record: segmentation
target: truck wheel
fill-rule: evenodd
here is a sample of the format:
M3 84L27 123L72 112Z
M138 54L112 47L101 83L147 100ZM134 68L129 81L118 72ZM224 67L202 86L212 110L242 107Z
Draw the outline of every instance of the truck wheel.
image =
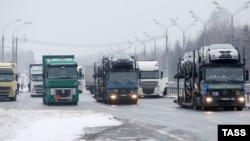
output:
M137 104L137 100L136 100L131 103L136 105Z
M202 105L201 110L203 111L207 111L208 109L206 106Z
M201 107L197 105L197 97L193 97L193 109L195 110L199 110L200 108Z
M238 111L242 111L243 109L243 107L236 107L237 112Z
M47 105L45 98L45 95L43 95L43 104L46 105Z
M16 94L15 97L12 97L8 99L11 101L16 101Z
M198 109L199 111L199 107L197 106L196 99L193 104L193 109L197 111Z

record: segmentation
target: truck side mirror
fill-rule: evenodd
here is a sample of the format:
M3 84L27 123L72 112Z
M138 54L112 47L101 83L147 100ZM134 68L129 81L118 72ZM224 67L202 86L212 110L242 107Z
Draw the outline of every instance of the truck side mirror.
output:
M43 72L42 76L44 80L44 78L45 78L47 74L46 73L48 72L44 71Z
M161 71L160 73L160 77L162 80L163 76L163 71Z
M82 72L80 70L79 74L79 78L82 78Z
M245 70L245 78L247 82L249 79L249 71L247 70Z
M15 75L15 80L18 81L18 74Z

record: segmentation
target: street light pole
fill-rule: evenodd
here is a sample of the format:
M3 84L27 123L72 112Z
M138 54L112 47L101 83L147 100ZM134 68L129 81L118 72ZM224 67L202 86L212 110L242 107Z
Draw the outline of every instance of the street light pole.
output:
M143 44L144 48L144 53L143 57L144 55L144 59L145 61L146 51L145 41L141 40L136 36L135 35L135 39Z
M16 61L16 67L18 72L18 58L17 60L18 54L18 32L22 29L28 25L32 24L32 22L26 22L18 26L13 30L12 43L12 59L15 63ZM16 43L16 46L13 45ZM14 36L15 34L15 38ZM14 54L15 52L15 56ZM15 50L17 51L14 51Z
M204 38L203 44L203 48L206 44L207 40L207 27L205 26L207 26L205 21L203 20L193 12L192 11L188 12L191 14L194 19L195 17L195 19L200 21L200 22L204 24L204 31L203 40Z
M175 26L182 30L183 34L183 51L185 48L185 33L187 30L188 29L193 26L194 26L197 20L197 18L195 21L185 28L182 28L179 24L178 26L177 22L171 19L172 22L174 26Z
M154 40L154 55L155 61L157 58L155 57L157 57L156 44L156 36L151 36L147 34L149 33L145 32L144 31L145 36L149 38L153 38L151 39Z
M4 35L5 29L9 26L14 24L22 20L20 19L17 20L6 25L4 27L2 31L2 63L4 60Z
M225 8L217 2L215 1L212 2L217 6L215 7L221 10L229 16L230 16L231 26L231 33L230 38L231 44L233 44L233 40L234 28L233 24L234 20L234 17L239 13L245 9L249 8L248 7L248 4L250 4L250 0L247 2L238 9L233 12L232 12Z
M173 24L172 23L166 26L165 26L157 21L156 19L153 19L155 23L156 24L163 28L165 31L166 46L166 60L167 64L166 62L167 77L169 78L170 74L170 57L168 45L168 28L170 28ZM177 19L179 18L175 18L175 21L179 20Z

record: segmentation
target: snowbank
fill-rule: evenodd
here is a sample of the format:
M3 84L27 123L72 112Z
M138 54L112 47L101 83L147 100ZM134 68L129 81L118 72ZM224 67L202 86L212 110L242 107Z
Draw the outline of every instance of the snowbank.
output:
M85 132L84 133L85 128L89 127L110 126L115 126L120 125L123 123L115 119L112 115L101 113L97 113L92 111L80 110L73 110L75 111L69 110L31 109L0 109L0 114L1 112L0 119L0 141L28 141L32 140L39 141L68 141L79 140L83 136Z

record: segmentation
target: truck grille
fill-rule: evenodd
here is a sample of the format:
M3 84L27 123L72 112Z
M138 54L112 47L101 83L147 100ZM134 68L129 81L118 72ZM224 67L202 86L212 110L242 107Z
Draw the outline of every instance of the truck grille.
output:
M118 89L118 93L121 94L127 94L131 92L131 89L127 89L123 88L122 89Z
M34 89L36 93L43 93L44 91L43 85L34 85Z
M218 90L209 90L208 92L212 94L212 92L219 92L219 95L218 96L222 97L235 96L241 94L239 93L243 91L241 90L234 90L226 89L220 90L216 89Z
M57 89L56 91L55 89L56 95L60 95L62 97L67 97L71 95L71 90L69 89Z
M11 91L11 87L5 86L1 86L0 88L0 92L7 92Z
M143 93L146 94L154 94L154 88L142 88Z

